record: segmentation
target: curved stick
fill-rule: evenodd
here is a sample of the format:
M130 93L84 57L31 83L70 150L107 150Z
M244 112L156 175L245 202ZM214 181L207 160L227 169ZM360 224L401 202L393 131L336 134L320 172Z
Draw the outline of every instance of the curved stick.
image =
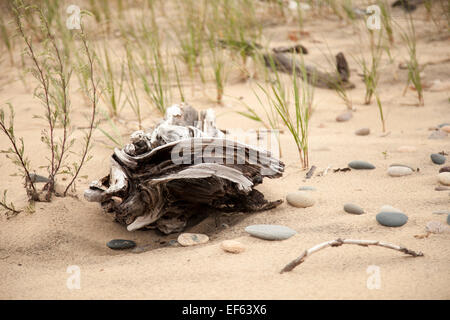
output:
M346 239L342 239L338 238L338 239L333 240L322 243L304 251L300 256L289 263L280 271L280 273L289 272L302 263L303 263L306 258L316 252L328 247L338 247L344 244L350 244L364 246L366 247L371 246L378 246L399 251L412 256L417 257L424 256L423 252L416 252L400 246L393 244L375 240L362 240Z

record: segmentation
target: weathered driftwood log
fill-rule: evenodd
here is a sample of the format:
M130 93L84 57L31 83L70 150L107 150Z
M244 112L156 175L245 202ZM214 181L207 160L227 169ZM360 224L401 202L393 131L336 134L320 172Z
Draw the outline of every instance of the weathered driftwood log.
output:
M272 52L270 53L262 54L267 67L274 67L279 71L291 74L295 71L296 75L307 81L316 87L334 89L339 86L345 89L350 89L355 87L354 84L349 81L350 75L348 64L343 53L338 53L336 56L336 64L337 70L330 72L324 72L311 65L304 65L305 75L306 73L306 79L304 79L304 74L302 70L302 66L295 56L282 53Z
M264 199L263 194L253 188L262 182L263 177L274 178L281 177L285 164L271 156L269 152L257 149L245 144L225 139L223 133L215 127L215 116L212 109L202 112L199 116L197 111L188 105L182 104L168 108L165 118L150 134L139 130L131 135L131 142L122 149L115 149L111 159L111 173L98 181L93 181L85 193L85 198L89 201L100 202L105 211L112 213L118 222L127 225L127 229L131 231L143 228L156 228L166 234L182 231L190 217L209 210L218 210L228 212L240 211L247 212L266 210L279 206L281 200L270 202Z
M343 53L336 54L336 69L331 72L322 71L312 65L304 64L304 67L306 75L303 74L301 62L296 59L295 53L307 54L308 50L300 44L292 46L282 47L275 47L265 52L260 44L248 41L219 40L219 44L223 47L238 51L245 56L249 56L257 54L261 54L267 67L274 68L279 71L291 74L295 71L296 75L315 86L322 88L336 89L336 87L340 87L344 89L351 89L355 87L350 81L350 71L345 57Z

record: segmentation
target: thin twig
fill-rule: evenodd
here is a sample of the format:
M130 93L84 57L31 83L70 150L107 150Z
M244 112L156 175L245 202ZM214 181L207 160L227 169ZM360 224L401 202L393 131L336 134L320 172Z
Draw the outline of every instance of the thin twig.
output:
M293 260L284 267L279 273L289 272L302 263L303 263L306 258L307 257L319 251L328 247L338 247L344 244L350 244L364 246L366 247L371 246L378 246L399 251L412 256L417 257L424 256L423 252L416 252L400 246L393 244L375 240L362 240L346 239L342 239L338 238L338 239L333 240L322 243L304 251L299 257Z
M81 37L84 48L89 62L90 74L90 78L92 89L92 112L89 130L89 132L86 138L86 143L80 163L72 179L66 188L63 194L65 197L70 187L74 182L78 175L86 159L87 154L89 150L90 143L94 126L95 126L95 120L97 101L97 86L94 80L94 71L93 58L89 49L83 27L81 25Z

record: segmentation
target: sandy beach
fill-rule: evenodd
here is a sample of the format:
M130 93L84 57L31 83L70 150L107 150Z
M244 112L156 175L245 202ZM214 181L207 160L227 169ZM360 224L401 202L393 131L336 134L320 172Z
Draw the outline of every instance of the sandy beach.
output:
M318 168L310 180L305 177L294 141L288 130L283 131L280 140L285 171L281 178L264 180L257 188L270 201L282 199L283 203L275 209L256 213L237 213L208 218L184 231L205 234L211 239L205 244L189 247L172 245L178 234L164 235L153 230L127 231L126 227L117 223L95 203L87 202L82 196L91 181L107 175L113 144L97 129L93 134L92 159L85 164L76 182L76 197L53 197L52 202L36 202L33 210L25 210L28 204L22 177L12 175L19 169L2 154L0 160L0 191L8 190L8 200L24 211L9 219L2 212L0 221L0 299L450 299L450 233L431 234L425 238L414 237L425 233L428 221L438 221L447 226L447 215L437 215L432 212L450 209L450 190L437 192L439 166L429 160L432 153L450 153L450 135L441 139L429 139L434 127L450 121L450 41L433 24L425 19L425 8L421 5L414 13L419 63L427 64L422 72L425 85L440 79L446 89L424 91L425 106L418 108L416 92L410 88L403 97L408 71L397 67L408 59L408 54L399 34L391 48L392 62L385 53L381 60L378 90L383 106L388 134L383 134L376 102L364 105L365 86L360 75L360 67L352 57L368 49L360 45L357 33L352 24L333 15L306 20L304 28L307 32L297 41L309 49L305 61L329 70L324 52L343 52L347 58L355 88L348 91L354 107L352 120L337 123L336 117L348 109L333 89L316 88L314 94L314 110L309 123L309 162ZM32 117L44 110L32 93L37 81L25 73L26 87L20 77L22 73L19 51L25 44L17 39L15 65L11 65L6 53L1 61L0 102L6 111L6 102L11 102L15 111L15 134L25 140L25 151L37 173L45 175L45 169L38 169L47 162L48 150L40 140L40 131L46 128L45 122ZM187 102L199 111L213 108L217 116L217 126L222 129L259 129L261 125L235 112L246 110L242 102L265 114L252 90L262 78L241 79L235 67L229 72L222 104L216 104L214 82L210 76L204 84L184 81ZM326 249L313 255L291 272L280 274L282 268L306 249L335 238L382 240L425 253L423 257L414 258L395 251L377 247L344 246ZM90 111L74 78L71 92L73 137L81 141ZM284 241L267 241L250 236L244 228L256 224L274 224L288 226L298 233ZM263 34L273 47L293 44L287 34L298 29L295 20L263 27ZM408 216L407 224L397 228L381 226L375 218L382 205L395 206ZM297 208L286 203L286 195L302 186L313 186L317 191L308 191L316 202L310 208ZM115 123L125 144L138 125L132 108L124 107ZM127 239L135 241L142 252L110 250L105 244L112 239ZM386 172L392 163L402 163L418 170L409 176L391 177ZM144 107L143 126L150 129L163 117L153 107ZM353 160L364 160L373 164L376 169L335 172L331 169L344 168ZM225 253L219 245L225 240L237 240L245 246L245 251L238 254ZM79 290L67 287L69 266L77 266L81 281ZM370 266L378 267L379 287L371 289L368 284ZM360 215L347 214L343 209L345 203L355 203L366 212ZM9 141L1 134L0 150L9 149ZM359 128L371 128L368 136L354 135ZM401 146L413 146L415 151L399 152ZM108 121L100 121L99 127L109 131ZM117 52L111 55L117 64L121 61ZM393 15L402 16L401 9L393 8ZM316 175L327 168L331 168L325 176ZM107 108L102 99L99 108ZM188 77L184 69L182 77Z

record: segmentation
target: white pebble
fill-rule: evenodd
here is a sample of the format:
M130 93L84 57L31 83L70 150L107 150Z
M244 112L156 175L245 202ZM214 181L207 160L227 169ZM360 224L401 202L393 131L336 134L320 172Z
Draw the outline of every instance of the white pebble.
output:
M441 184L445 185L450 186L450 172L443 172L438 174L438 179Z
M414 172L410 169L412 168L401 166L390 166L387 171L389 175L393 177L397 177L409 175L413 173Z

